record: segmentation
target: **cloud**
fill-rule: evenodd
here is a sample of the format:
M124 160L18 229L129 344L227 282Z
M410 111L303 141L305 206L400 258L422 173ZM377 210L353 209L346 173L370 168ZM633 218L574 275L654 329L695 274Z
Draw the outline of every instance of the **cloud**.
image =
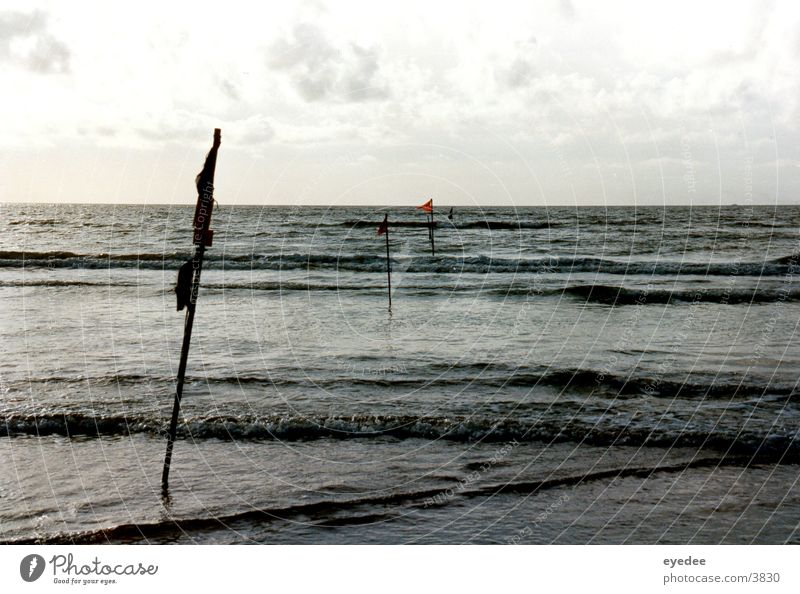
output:
M223 131L223 141L228 146L262 146L272 141L275 136L275 130L267 118L259 114L237 119L217 118L205 113L178 109L163 113L154 120L155 124L138 128L136 132L139 137L149 143L206 143L213 128L221 127ZM105 136L100 128L94 128L86 131L97 136Z
M749 13L748 28L742 37L724 48L720 48L713 52L707 61L711 68L718 68L727 66L731 64L736 65L754 60L766 45L764 38L773 15L773 1L762 2Z
M19 36L25 36L44 29L46 22L45 16L42 12L38 11L28 14L18 12L4 11L0 13L0 43L3 44L0 50L8 51L8 42L13 38Z
M29 68L35 72L43 74L60 73L64 73L69 72L70 54L70 50L65 44L49 34L43 34L38 37L31 51L28 55L26 61Z
M155 123L144 126L136 130L139 136L146 140L160 143L167 142L182 142L193 141L206 138L209 130L213 129L217 123L214 119L206 115L180 109L165 112L158 118L154 118Z
M562 17L567 20L571 21L576 19L576 11L573 4L572 4L571 0L559 0L558 5L559 12Z
M0 12L0 58L22 66L36 73L43 74L65 73L69 72L71 55L69 47L50 33L47 28L47 15L39 10L29 13L25 13L9 11Z
M534 65L537 57L538 43L537 38L533 37L522 42L518 42L515 47L515 55L507 62L495 65L494 76L497 82L511 89L518 89L527 86L538 71L537 67Z
M223 79L220 83L220 87L224 95L230 99L234 101L238 101L241 99L241 95L237 86L228 79Z
M510 88L514 89L526 86L536 71L529 61L521 57L516 57L507 68L500 68L495 72L495 76L498 81L504 83Z
M112 138L117 136L117 130L111 126L103 125L98 125L94 126L78 126L77 131L80 136L84 137L88 136L91 137Z
M275 137L275 130L269 121L263 115L257 115L231 123L232 133L235 139L244 144L257 145L261 145L269 142Z
M270 69L287 73L295 90L304 99L309 102L331 100L345 102L357 102L384 99L389 96L388 86L381 81L378 50L374 48L365 48L351 42L335 46L316 25L305 23L294 26L291 39L278 39L269 49L267 61Z

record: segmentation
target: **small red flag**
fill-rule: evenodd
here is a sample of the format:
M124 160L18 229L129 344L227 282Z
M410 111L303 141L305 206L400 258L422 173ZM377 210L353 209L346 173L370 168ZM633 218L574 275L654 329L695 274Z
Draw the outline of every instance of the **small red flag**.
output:
M379 236L383 234L388 232L388 214L387 214L377 230L377 236Z
M431 213L433 209L433 203L432 198L425 203L415 208L420 209L426 212Z

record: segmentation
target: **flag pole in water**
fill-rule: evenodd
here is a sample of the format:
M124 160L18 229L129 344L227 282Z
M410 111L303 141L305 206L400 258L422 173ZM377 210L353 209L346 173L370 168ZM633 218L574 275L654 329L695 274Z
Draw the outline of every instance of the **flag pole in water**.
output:
M162 476L162 494L166 496L173 449L176 433L188 356L205 249L212 246L213 232L209 228L214 204L213 187L217 154L221 141L221 130L215 128L212 147L207 156L202 170L196 178L196 183L198 194L193 224L193 243L196 247L194 257L183 265L179 272L177 285L175 289L177 296L177 310L182 310L186 305L187 311L185 317L183 341L178 372L175 397Z
M429 238L431 245L432 255L435 255L434 234L433 204L433 200L429 199L427 202L415 208L420 209L427 213L428 217Z
M435 243L434 236L435 226L433 210L433 201L431 198L430 203L431 207L430 214L430 240L431 244L432 256L435 256Z
M388 214L386 214L384 220L380 225L377 231L377 235L385 234L387 265L388 294L389 304L389 313L392 309L391 271L390 251L389 242L389 229Z

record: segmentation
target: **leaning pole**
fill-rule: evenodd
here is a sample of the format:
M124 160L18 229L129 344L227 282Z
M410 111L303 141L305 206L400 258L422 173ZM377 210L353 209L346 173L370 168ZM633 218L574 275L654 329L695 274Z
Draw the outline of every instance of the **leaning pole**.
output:
M178 294L178 310L183 309L184 304L188 308L185 316L184 331L173 410L169 428L168 439L162 475L162 493L166 494L168 489L169 475L180 407L200 281L205 250L212 245L213 233L209 228L214 205L213 186L217 154L221 141L221 129L214 129L213 144L207 156L202 170L196 179L198 195L193 223L193 243L196 247L194 257L182 266L176 290Z

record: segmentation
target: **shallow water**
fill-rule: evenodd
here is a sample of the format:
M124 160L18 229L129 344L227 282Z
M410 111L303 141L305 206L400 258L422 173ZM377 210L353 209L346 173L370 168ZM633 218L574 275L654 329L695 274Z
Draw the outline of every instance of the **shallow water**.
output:
M384 239L374 235L384 211L367 208L222 207L215 215L215 237L203 275L168 506L160 500L160 474L183 325L172 291L178 266L190 255L190 208L170 206L2 205L0 212L0 349L0 456L0 539L102 542L340 542L777 543L798 541L798 397L800 295L795 256L800 253L800 207L468 209L456 209L456 228L436 229L436 256L431 256L422 214L412 209L390 209L393 268L393 312L387 312Z

